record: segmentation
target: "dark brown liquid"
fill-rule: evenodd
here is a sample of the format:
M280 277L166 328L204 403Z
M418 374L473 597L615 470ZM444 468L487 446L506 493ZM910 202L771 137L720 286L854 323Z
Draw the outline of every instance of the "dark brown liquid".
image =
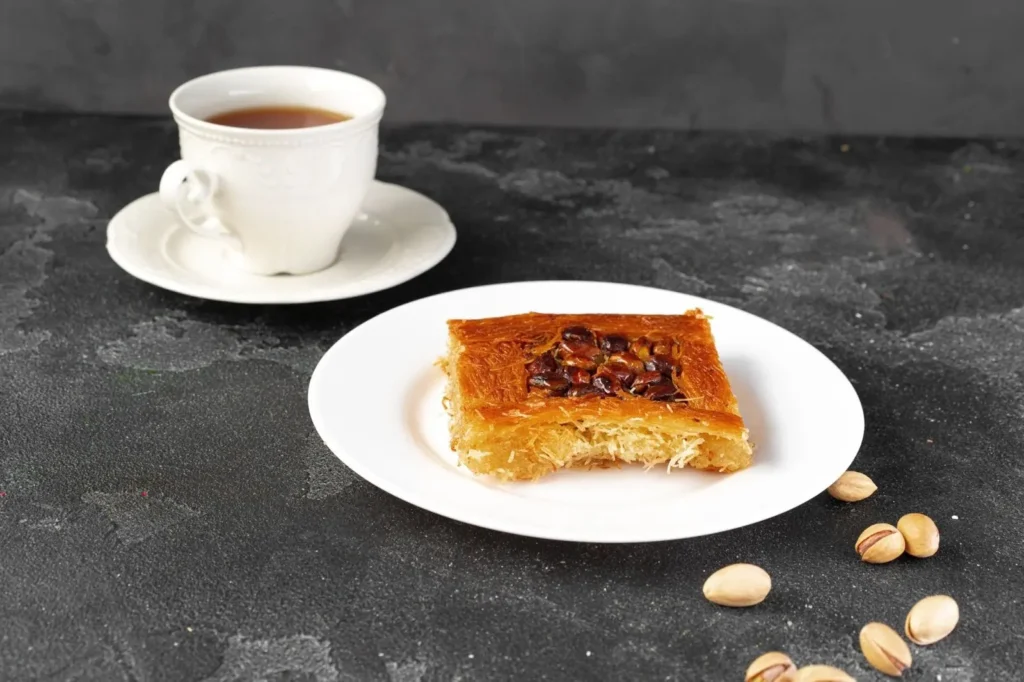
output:
M296 106L269 106L241 109L221 113L208 118L208 122L225 126L256 129L294 129L321 126L349 120L351 116L342 113L316 108Z

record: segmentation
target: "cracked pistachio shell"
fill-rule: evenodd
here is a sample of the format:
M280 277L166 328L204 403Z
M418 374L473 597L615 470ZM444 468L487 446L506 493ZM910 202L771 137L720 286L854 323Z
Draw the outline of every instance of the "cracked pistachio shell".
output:
M867 624L861 629L859 638L861 650L865 657L872 666L884 674L894 677L899 677L912 665L912 658L909 648L906 643L895 630L882 623L873 622Z
M795 682L796 668L789 656L780 652L770 652L762 655L751 663L746 672L745 682Z
M893 561L904 553L905 547L905 539L898 529L890 524L881 523L872 525L865 529L858 538L854 548L865 562L878 564Z

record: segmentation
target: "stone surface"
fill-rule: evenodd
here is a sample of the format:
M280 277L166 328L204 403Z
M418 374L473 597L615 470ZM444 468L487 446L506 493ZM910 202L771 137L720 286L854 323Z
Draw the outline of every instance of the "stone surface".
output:
M308 680L733 679L764 649L785 649L797 662L838 664L862 680L876 679L857 650L856 632L871 619L898 626L912 603L929 593L950 593L961 603L961 625L946 641L915 650L914 680L1017 680L1023 655L1024 521L1024 153L1018 144L858 139L843 141L704 135L404 127L384 130L380 176L427 193L450 209L460 241L441 266L406 285L362 299L298 307L245 307L190 300L140 283L120 271L103 251L105 222L127 201L152 190L175 150L174 128L165 120L4 115L0 125L0 680ZM389 497L352 474L317 440L304 402L308 377L322 351L353 326L404 301L462 286L533 278L590 278L652 285L700 294L764 316L810 340L851 376L864 402L868 430L855 466L880 484L875 497L851 506L821 496L778 518L713 537L639 546L587 546L511 537L451 522ZM913 511L931 514L943 533L937 557L872 567L859 562L851 546L862 528ZM699 587L713 569L739 560L762 564L775 579L770 599L752 610L728 610L706 603Z

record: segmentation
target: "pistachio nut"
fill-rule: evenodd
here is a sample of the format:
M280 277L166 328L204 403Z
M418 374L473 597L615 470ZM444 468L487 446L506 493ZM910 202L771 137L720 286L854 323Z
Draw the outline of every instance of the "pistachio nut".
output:
M936 553L939 547L940 536L938 528L931 518L921 513L909 513L899 519L897 527L905 540L907 553L914 557L923 558L930 557Z
M823 665L809 665L799 669L794 682L856 682L855 679L840 669L831 666Z
M826 491L834 498L846 502L855 502L863 500L870 496L877 490L877 486L869 477L862 473L850 470L842 474Z
M751 663L746 672L745 682L794 682L795 678L796 668L793 662L786 654L779 652L770 652L762 655Z
M910 609L905 622L905 634L910 641L919 645L927 645L935 643L949 635L956 626L959 619L959 610L957 602L951 597L946 595L933 595L920 600Z
M890 524L881 523L870 526L861 533L854 547L864 562L877 564L891 562L904 553L905 547L905 539L898 529Z
M865 657L871 665L884 674L898 678L912 664L912 657L907 645L897 632L883 623L873 622L862 627L859 635L860 647Z
M703 589L704 596L711 602L721 605L735 607L753 606L763 601L771 589L771 579L768 573L756 565L740 563L723 567L711 575L704 584Z

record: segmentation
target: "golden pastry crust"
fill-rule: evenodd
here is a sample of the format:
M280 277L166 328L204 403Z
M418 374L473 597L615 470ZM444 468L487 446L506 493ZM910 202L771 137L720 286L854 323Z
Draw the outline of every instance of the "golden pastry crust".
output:
M719 359L707 319L699 309L680 315L570 315L533 313L495 318L449 321L449 353L442 363L449 377L446 403L451 419L452 446L464 464L477 473L490 473L506 479L532 479L561 467L599 465L617 462L667 463L717 471L735 471L751 464L751 449L737 403ZM623 389L611 395L557 396L531 387L530 361L560 344L567 329L582 328L601 338L607 336L662 340L675 368L670 378L679 394L670 401L651 400Z

